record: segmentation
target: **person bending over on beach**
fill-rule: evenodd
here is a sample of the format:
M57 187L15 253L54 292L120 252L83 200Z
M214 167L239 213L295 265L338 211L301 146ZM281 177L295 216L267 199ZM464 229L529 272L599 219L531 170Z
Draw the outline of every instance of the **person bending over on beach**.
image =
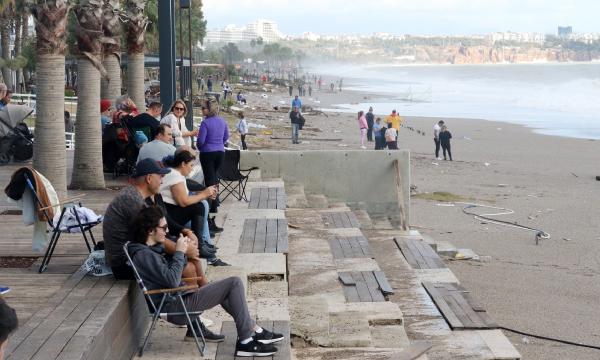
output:
M164 246L166 240L167 222L161 209L157 207L149 207L141 210L135 217L132 228L133 237L128 249L139 275L149 290L179 287L182 281L182 271L185 264L185 254L189 245L190 241L187 237L182 236L177 240L175 252L171 255L165 255ZM259 327L251 318L248 310L244 287L240 277L229 277L222 280L212 282L197 289L189 291L182 297L188 311L202 311L221 305L226 312L233 317L237 330L238 339L236 343L235 356L245 357L254 356L267 356L277 353L277 348L270 344L283 340L284 336ZM172 301L164 305L166 312L183 312L181 302ZM169 316L167 320L172 323L182 325L187 323L185 315ZM161 295L152 295L152 301L158 305ZM185 338L194 336L189 328ZM224 336L220 335L220 341L224 341ZM196 328L196 321L192 324ZM198 329L194 329L198 334Z
M445 160L447 160L446 153L447 151L449 159L452 162L452 158L450 140L452 136L446 125L442 125L441 130L439 136L441 146L443 151L444 159Z
M398 149L397 138L398 133L396 129L392 126L392 123L388 123L387 126L388 126L386 131L385 132L385 139L388 149L392 150L396 150Z
M439 156L440 145L439 134L441 130L441 126L443 126L445 121L441 120L434 125L433 129L435 148L435 154L436 160L442 160Z

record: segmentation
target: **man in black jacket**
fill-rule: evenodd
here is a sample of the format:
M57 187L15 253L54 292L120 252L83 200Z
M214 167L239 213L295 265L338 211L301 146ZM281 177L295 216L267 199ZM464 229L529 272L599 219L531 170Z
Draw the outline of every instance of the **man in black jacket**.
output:
M371 142L373 141L373 131L374 119L373 108L371 107L370 106L369 110L365 116L366 116L367 123L368 127L367 134L367 140Z
M292 130L291 135L292 143L294 144L298 144L300 143L298 139L300 127L302 123L302 117L298 107L294 106L292 111L290 112L291 128Z

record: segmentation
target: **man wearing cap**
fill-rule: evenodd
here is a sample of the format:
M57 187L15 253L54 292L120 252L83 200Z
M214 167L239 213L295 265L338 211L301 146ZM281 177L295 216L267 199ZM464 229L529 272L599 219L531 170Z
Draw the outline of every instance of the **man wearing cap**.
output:
M399 133L401 122L402 124L402 118L397 114L396 110L393 110L391 114L385 118L387 124L391 124L392 128L396 129L396 132ZM397 136L396 138L396 147L398 143L398 141Z
M111 118L110 113L112 105L109 99L102 99L100 102L101 124L101 126L102 132L106 126L107 125L111 123Z

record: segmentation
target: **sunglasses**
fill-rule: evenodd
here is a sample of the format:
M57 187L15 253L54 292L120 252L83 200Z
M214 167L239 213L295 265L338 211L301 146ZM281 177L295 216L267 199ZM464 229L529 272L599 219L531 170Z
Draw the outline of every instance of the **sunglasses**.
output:
M182 111L186 109L182 107L181 107L174 107L174 110L181 110Z
M163 225L165 226L157 226L157 228L159 228L166 232L167 232L168 228L168 224Z

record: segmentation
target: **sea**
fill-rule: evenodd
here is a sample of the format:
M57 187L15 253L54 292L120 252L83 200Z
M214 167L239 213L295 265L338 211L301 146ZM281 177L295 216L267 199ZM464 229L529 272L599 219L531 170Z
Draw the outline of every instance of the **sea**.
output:
M417 116L479 119L515 123L531 128L536 132L549 135L588 139L600 139L600 63L549 63L469 65L372 65L362 66L337 64L328 66L320 65L309 70L314 73L331 75L328 79L343 78L343 89L378 94L364 103L336 104L329 110L355 112L373 106L376 114L386 114L395 108L401 115Z

